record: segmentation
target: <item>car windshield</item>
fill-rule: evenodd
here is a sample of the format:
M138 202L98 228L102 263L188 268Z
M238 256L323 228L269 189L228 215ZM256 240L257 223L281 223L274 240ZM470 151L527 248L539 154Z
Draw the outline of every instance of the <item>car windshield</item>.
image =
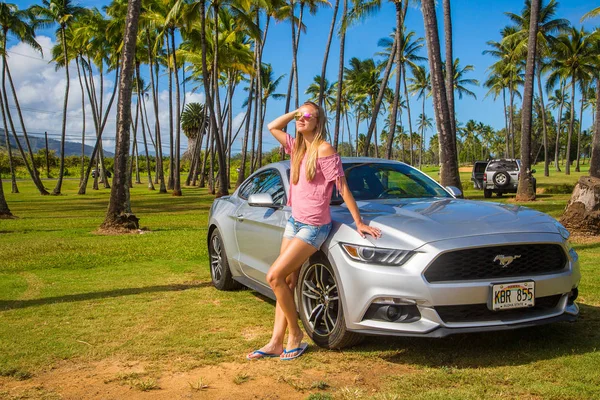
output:
M390 199L401 198L446 197L451 197L450 194L424 174L417 170L403 164L389 163L347 163L343 164L347 181L348 187L356 200ZM332 204L339 204L343 201L335 189L332 198Z

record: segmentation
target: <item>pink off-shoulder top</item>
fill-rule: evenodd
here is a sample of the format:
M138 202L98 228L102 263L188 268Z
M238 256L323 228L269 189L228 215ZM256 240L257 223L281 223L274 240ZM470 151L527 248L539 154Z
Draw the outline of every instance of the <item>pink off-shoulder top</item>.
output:
M297 184L290 183L290 191L287 205L292 207L292 215L294 219L305 224L316 225L323 225L331 222L330 206L329 205L334 184L335 183L339 191L341 188L341 178L344 177L344 172L339 154L336 153L329 156L318 158L316 172L312 181L306 180L306 167L305 169L306 153L301 163L299 179ZM285 152L293 157L292 150L294 146L295 139L287 133L286 138Z

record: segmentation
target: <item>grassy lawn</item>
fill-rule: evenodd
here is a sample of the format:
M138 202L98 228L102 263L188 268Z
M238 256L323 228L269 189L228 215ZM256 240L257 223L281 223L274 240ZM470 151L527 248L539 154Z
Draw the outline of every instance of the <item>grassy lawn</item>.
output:
M372 398L550 398L563 399L600 398L600 281L595 260L600 256L600 239L574 244L580 256L583 277L580 287L581 320L574 324L564 323L525 330L453 336L445 339L393 338L369 338L359 347L342 351L324 351L312 345L309 354L289 364L273 360L249 363L243 358L247 352L262 345L270 336L274 309L271 301L252 291L220 292L211 287L206 242L208 210L214 198L205 189L185 188L183 198L146 191L146 185L137 185L132 191L132 207L147 233L122 236L103 236L93 233L102 221L108 202L109 190L90 191L84 196L76 195L76 180L66 180L62 196L38 196L29 182L19 181L20 194L10 194L10 183L4 180L4 189L12 212L20 218L0 222L0 398L101 398L105 392L116 393L112 398L165 398L174 395L203 398L251 398L271 386L280 397L265 395L261 398L337 399ZM539 201L527 205L559 218L570 194L539 194ZM574 184L580 174L543 176L543 166L537 165L538 190L561 184ZM483 199L483 192L473 190L469 173L460 173L467 198ZM79 383L95 390L84 391L73 382L69 388L61 379ZM511 195L491 200L510 201ZM427 172L437 178L437 171L430 168Z

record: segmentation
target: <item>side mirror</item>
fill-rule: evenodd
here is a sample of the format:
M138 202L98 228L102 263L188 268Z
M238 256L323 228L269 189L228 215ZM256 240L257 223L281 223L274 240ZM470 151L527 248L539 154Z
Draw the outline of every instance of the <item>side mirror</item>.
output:
M458 198L464 198L462 191L458 188L453 186L447 186L446 189L453 197Z
M260 193L258 194L253 194L249 196L248 201L248 205L254 207L258 207L273 208L278 209L282 208L282 205L276 204L274 203L271 195L267 193Z

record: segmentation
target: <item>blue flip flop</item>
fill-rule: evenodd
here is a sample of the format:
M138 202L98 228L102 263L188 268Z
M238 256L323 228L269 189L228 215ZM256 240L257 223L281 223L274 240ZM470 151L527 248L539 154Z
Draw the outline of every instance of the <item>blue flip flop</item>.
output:
M308 343L301 343L300 347L294 349L288 350L284 350L282 355L280 356L280 360L285 361L287 361L295 359L299 357L305 353L308 347ZM293 352L297 352L299 353L295 355L290 357L283 357L287 354L295 353Z
M245 357L249 360L256 360L264 358L271 358L280 357L280 355L279 354L267 353L259 350L255 350ZM259 356L253 357L249 357L255 354Z

